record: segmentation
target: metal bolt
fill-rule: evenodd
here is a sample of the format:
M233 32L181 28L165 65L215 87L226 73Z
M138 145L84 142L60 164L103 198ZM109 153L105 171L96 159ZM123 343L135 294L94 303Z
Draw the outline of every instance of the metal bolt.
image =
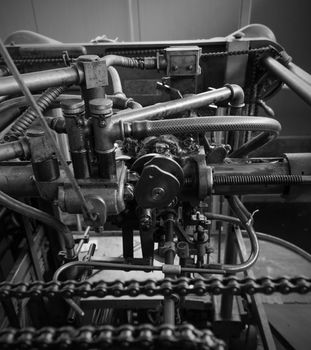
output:
M191 66L190 64L188 67L187 65L187 70L191 71L193 68L192 64Z
M178 66L177 65L173 65L172 68L173 71L177 71L178 70Z
M152 191L152 199L155 200L159 200L163 198L165 194L165 190L163 188L159 187L155 187Z

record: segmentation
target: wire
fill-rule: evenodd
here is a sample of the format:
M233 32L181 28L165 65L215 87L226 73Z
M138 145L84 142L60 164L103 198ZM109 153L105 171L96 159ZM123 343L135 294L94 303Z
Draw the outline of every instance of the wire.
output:
M69 167L66 161L58 147L56 140L53 136L52 132L47 123L45 119L29 89L24 82L22 77L16 67L10 55L4 45L0 38L0 52L7 65L17 82L24 94L30 105L33 109L37 115L52 146L67 176L82 205L83 212L90 218L94 220L95 219L92 210L93 208L89 202L87 202L80 188Z
M67 250L68 258L72 258L75 256L74 251L74 245L75 245L73 237L70 231L67 226L53 216L48 214L45 212L33 207L19 201L11 197L4 193L5 192L0 191L0 204L7 208L19 213L20 214L32 218L52 227L64 237L66 250Z

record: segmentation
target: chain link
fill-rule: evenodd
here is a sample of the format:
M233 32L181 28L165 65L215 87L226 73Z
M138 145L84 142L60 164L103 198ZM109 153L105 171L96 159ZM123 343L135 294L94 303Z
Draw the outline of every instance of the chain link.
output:
M222 57L240 55L245 55L255 53L276 52L274 48L270 46L265 47L248 49L249 50L228 51L224 51L210 52L202 53L201 58L211 57ZM53 63L64 63L64 57L30 57L24 58L13 58L15 64L30 64ZM164 50L150 49L143 49L139 50L119 50L109 51L108 49L106 54L129 55L154 55L164 53ZM143 58L138 56L131 58L138 59ZM72 56L69 62L73 62L74 58ZM2 58L0 58L0 64L4 63Z
M27 328L20 330L11 328L0 330L0 343L1 349L85 349L130 349L136 348L143 349L151 348L176 349L225 350L225 343L215 337L209 329L200 330L189 324L185 324L177 326L173 326L165 324L157 327L150 324L143 324L138 326L128 325L123 325L119 327L115 327L108 325L98 327L90 326L84 326L80 328L66 327L57 328L47 327L41 329Z
M201 57L214 57L212 56L219 57L225 57L230 56L243 55L252 54L256 53L256 54L268 52L275 52L275 50L274 48L270 46L265 46L267 47L255 48L243 50L229 51L222 51L214 52L202 53Z
M15 284L8 282L4 282L0 283L0 300L7 298L50 297L58 295L67 298L71 298L76 296L84 298L91 297L97 297L102 298L108 296L120 297L123 296L133 296L141 295L152 296L156 295L169 296L175 294L182 296L193 294L200 296L207 294L212 294L216 295L225 294L233 294L235 295L260 293L269 295L276 292L284 294L293 293L305 294L311 291L311 279L303 277L294 277L290 278L284 277L274 278L264 277L255 279L251 278L238 279L234 276L224 278L216 277L207 279L201 278L192 278L182 277L178 279L173 279L167 278L157 281L149 279L145 281L135 281L137 280L105 282L101 280L96 282L67 280L63 282L52 281L47 283L39 281L29 283L23 282Z

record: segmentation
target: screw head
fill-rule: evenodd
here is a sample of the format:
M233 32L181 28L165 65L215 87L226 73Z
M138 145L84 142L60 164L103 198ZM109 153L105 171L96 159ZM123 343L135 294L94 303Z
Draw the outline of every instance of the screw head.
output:
M163 188L159 187L155 187L152 191L152 199L156 201L159 200L160 200L164 197L165 193L165 190Z

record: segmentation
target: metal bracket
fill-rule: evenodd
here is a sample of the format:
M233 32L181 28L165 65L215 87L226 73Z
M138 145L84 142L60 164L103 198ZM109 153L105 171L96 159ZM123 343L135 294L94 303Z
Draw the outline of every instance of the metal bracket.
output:
M167 62L167 76L196 76L201 74L201 69L199 63L200 58L202 51L201 47L195 46L179 46L181 47L175 46L177 47L170 47L165 49L166 58Z
M103 60L96 60L89 62L85 62L81 61L80 63L83 65L85 76L85 80L86 88L89 89L97 87L107 86L108 84L108 72L106 64L107 63Z

